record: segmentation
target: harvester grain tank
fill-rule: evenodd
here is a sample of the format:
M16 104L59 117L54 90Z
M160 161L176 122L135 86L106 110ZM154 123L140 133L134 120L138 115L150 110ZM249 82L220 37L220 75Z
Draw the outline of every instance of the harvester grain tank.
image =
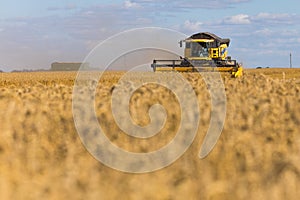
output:
M177 60L154 60L151 66L155 72L158 71L175 71L184 72L207 71L230 72L233 77L238 77L242 75L242 67L236 60L232 60L227 51L230 43L230 39L223 39L211 33L205 32L201 33L197 33L179 42L181 48L185 43L184 57Z

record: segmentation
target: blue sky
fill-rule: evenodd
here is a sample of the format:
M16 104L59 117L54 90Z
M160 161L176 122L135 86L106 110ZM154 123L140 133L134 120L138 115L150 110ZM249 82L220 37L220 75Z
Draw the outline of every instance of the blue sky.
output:
M86 56L97 44L113 34L132 28L153 26L174 29L189 35L198 32L212 32L222 37L230 38L232 42L229 51L230 55L243 63L245 67L289 67L289 53L293 54L293 67L300 67L300 0L204 0L117 0L113 1L103 0L60 0L42 1L38 0L10 1L2 0L0 4L0 70L10 71L14 69L30 69L49 68L52 62L81 62Z

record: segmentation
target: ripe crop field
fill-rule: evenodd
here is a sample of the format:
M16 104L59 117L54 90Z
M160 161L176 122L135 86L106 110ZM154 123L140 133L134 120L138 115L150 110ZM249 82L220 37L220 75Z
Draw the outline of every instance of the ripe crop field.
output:
M247 69L243 77L236 79L223 77L226 95L226 117L222 134L212 152L204 159L199 159L198 154L210 122L210 95L204 82L198 73L190 73L182 74L193 88L198 99L200 111L200 120L196 138L188 150L175 162L169 166L154 172L142 174L125 173L110 168L99 162L85 149L75 128L72 109L72 94L76 76L75 72L0 73L0 199L101 199L105 200L116 199L208 199L212 200L253 199L297 199L300 195L300 69ZM127 135L118 127L113 118L111 104L111 95L118 86L118 80L125 74L122 72L105 72L97 87L95 98L95 107L98 121L106 135L115 145L132 152L143 153L160 149L173 139L180 122L180 106L175 94L166 88L151 83L144 85L133 93L129 107L132 119L136 124L144 126L151 122L148 113L150 106L159 102L165 109L168 116L163 128L157 135L147 139L139 139ZM130 76L137 80L158 75L151 72L136 72ZM194 109L192 106L183 109ZM130 91L130 81L127 87ZM87 129L94 129L92 125Z

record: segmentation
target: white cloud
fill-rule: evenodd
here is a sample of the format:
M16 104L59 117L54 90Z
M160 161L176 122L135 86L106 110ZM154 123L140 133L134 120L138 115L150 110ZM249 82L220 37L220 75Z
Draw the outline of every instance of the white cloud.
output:
M140 17L142 18L137 18L136 21L137 23L143 25L147 25L152 23L152 20L148 18L146 18Z
M256 15L241 14L225 17L221 22L227 25L232 25L230 24L237 25L248 25L250 24L254 26L259 25L265 27L266 27L270 26L269 30L270 29L274 28L271 26L276 25L276 26L281 25L285 25L289 24L290 25L294 25L299 24L300 16L300 15L295 14L283 13L267 13L263 12L265 13L260 13ZM217 24L217 22L210 22L213 23Z
M287 13L260 13L250 19L258 23L262 23L267 24L265 23L272 24L291 24L298 23L300 18L296 15Z
M195 32L199 32L200 28L201 30L201 26L203 23L198 21L194 22L189 20L186 20L183 25L184 32L185 31L191 32L189 31Z
M243 14L239 14L237 15L225 18L224 22L227 24L239 24L237 25L251 24L251 21L249 15Z
M51 6L46 9L49 11L66 11L77 10L78 8L76 4L67 4L67 5L59 7L57 6Z
M64 9L69 10L73 10L77 9L77 5L75 4L69 4L65 6Z
M273 31L268 28L266 28L259 30L255 31L255 34L260 35L267 36L271 36L269 35L273 34Z
M165 8L165 12L188 11L192 9L198 9L196 8L207 9L218 9L231 8L239 4L252 1L253 0L199 0L149 0L135 0L135 2L138 2L141 6L142 4L144 8L153 7L154 9L158 7L167 8L166 10Z
M260 13L256 16L254 17L257 19L274 19L272 20L277 19L284 19L289 17L290 15L291 14L283 13L278 13L274 14L268 13Z
M142 6L138 4L138 3L130 1L131 0L126 0L124 3L125 8L129 8L127 9L132 8L139 8Z
M252 0L228 0L225 2L230 3L243 3L251 1Z

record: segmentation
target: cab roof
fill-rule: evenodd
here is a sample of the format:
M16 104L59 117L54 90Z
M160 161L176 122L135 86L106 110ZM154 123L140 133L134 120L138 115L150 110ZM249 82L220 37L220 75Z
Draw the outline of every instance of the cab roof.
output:
M219 37L212 33L206 32L200 32L202 33L198 33L194 34L188 38L186 39L188 40L203 39L210 39L214 40L219 43L222 44L227 44L228 47L230 43L230 39L223 39Z

